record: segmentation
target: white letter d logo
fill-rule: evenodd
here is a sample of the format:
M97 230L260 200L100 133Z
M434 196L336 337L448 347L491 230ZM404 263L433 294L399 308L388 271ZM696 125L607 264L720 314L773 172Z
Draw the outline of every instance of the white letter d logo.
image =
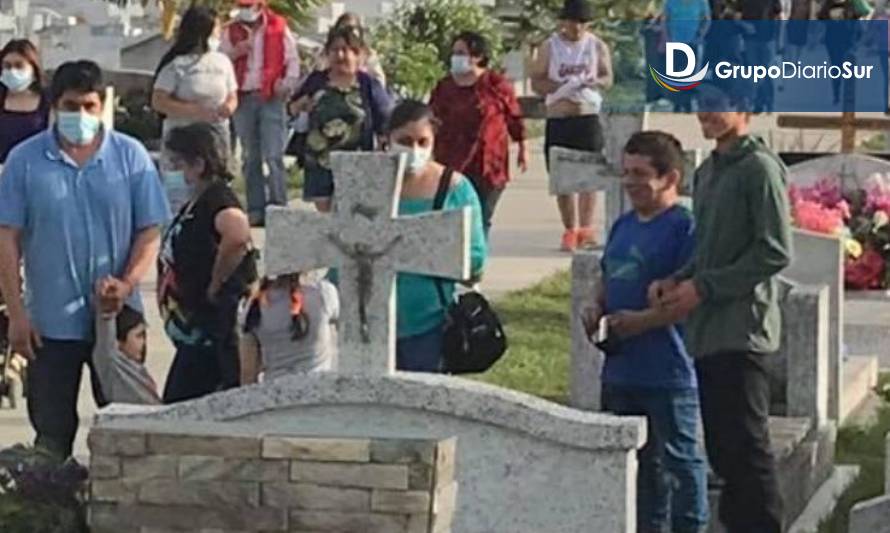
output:
M680 78L690 76L694 71L696 63L695 52L689 45L681 42L666 42L666 72L667 76ZM681 71L674 70L674 63L675 51L680 52L686 55L687 61L686 68Z

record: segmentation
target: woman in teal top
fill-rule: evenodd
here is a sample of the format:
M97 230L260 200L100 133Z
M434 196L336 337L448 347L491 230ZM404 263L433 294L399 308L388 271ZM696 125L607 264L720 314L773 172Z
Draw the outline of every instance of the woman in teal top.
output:
M440 372L442 365L443 330L445 321L445 310L441 304L436 289L436 278L412 274L399 274L397 278L397 366L398 370L433 372ZM405 153L407 157L406 175L402 186L399 215L415 215L433 210L433 203L440 179L446 168L432 160L437 122L428 106L418 101L405 100L392 111L388 127L390 151ZM467 178L455 172L442 209L471 208L471 270L473 279L479 279L487 256L486 240L483 229L480 202L473 186ZM446 295L454 295L455 282L441 280Z

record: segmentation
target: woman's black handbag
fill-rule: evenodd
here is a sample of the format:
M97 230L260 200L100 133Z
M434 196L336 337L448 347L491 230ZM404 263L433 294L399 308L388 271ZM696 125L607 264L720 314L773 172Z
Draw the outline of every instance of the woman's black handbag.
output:
M503 356L507 348L507 338L499 318L483 295L475 291L461 294L456 301L449 302L440 280L436 280L436 287L440 302L446 311L446 322L444 327L443 346L444 372L451 374L478 373L486 371ZM453 171L447 168L442 175L434 201L433 210L441 210L451 182Z

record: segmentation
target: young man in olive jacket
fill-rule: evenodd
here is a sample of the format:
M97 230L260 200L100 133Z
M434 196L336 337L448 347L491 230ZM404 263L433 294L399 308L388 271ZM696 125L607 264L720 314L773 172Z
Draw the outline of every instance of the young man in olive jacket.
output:
M661 305L680 313L688 313L687 344L696 361L707 452L712 468L725 481L718 515L730 533L780 533L782 529L782 506L768 431L769 388L765 363L779 348L781 323L776 275L790 263L791 251L790 207L786 188L786 170L780 159L760 139L749 134L749 97L712 87L703 91L701 103L710 111L697 113L704 136L717 142L715 149L694 174L694 207L697 249L690 263L670 279L653 283L649 296L654 305Z

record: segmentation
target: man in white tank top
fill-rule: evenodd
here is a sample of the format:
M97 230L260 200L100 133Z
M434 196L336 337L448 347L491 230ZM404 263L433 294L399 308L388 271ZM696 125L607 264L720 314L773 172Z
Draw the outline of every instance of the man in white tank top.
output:
M545 156L549 156L549 149L553 146L596 152L601 151L603 143L601 127L598 118L604 93L613 83L610 51L607 45L589 30L589 23L592 18L592 10L587 0L566 0L560 15L560 28L541 47L531 73L533 91L545 97L547 116L547 130L545 140ZM593 243L594 192L558 196L557 201L565 231L562 238L562 250L571 251L577 247Z

